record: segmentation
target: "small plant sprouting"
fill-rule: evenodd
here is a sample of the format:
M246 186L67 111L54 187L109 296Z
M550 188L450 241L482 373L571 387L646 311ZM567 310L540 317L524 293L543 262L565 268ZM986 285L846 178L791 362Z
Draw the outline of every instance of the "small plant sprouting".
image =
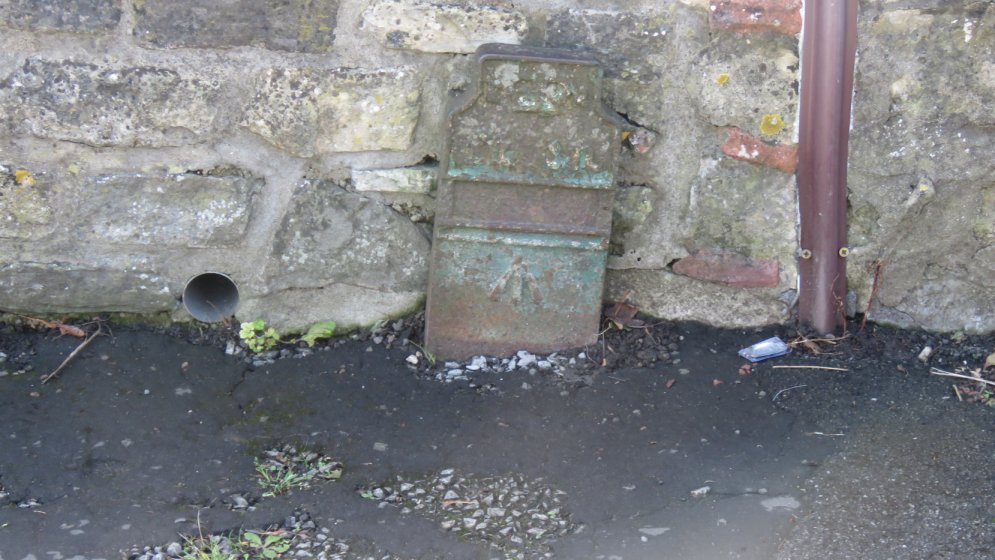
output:
M259 319L241 324L239 335L249 349L256 354L273 348L280 341L280 337L276 330L272 327L266 328L263 319Z
M241 535L240 544L248 545L252 549L245 551L261 554L262 558L269 560L278 558L283 553L289 550L290 546L290 542L281 534L275 533L263 534L252 532L246 532Z
M289 550L291 545L290 541L282 533L274 532L265 533L246 531L229 537L216 536L184 537L183 549L179 556L180 560L243 560L251 558L261 558L267 560L273 560L279 558L281 554Z
M180 556L180 560L237 560L238 557L234 551L226 551L222 544L221 540L217 538L206 538L202 537L198 538L184 537L184 545Z
M437 359L435 355L420 345L413 341L410 341L410 343L419 349L424 356L428 361L430 365L434 367L436 363Z
M259 476L258 483L263 489L262 497L272 497L286 493L293 489L307 487L314 479L335 481L342 477L343 469L342 464L329 458L313 452L300 452L286 445L282 450L271 450L266 453L267 457L261 460L255 459L255 470Z

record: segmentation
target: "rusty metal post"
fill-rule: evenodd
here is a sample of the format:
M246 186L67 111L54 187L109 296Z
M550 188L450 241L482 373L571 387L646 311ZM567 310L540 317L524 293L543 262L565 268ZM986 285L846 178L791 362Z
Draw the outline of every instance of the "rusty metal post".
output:
M847 158L856 47L857 0L806 0L803 34L798 180L800 216L800 275L799 316L801 321L824 333L834 332L845 320L847 233Z

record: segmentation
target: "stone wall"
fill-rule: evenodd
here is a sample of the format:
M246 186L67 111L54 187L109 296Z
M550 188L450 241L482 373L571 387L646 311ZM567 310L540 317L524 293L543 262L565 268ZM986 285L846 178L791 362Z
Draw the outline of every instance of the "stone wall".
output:
M861 2L854 112L850 154L850 246L849 280L861 306L875 320L939 330L992 331L995 327L995 128L995 4L989 1L893 0Z
M449 97L469 85L474 48L488 42L557 47L591 54L605 67L606 104L633 124L620 162L606 297L625 298L654 315L741 327L786 320L795 296L797 240L795 178L801 0L474 0L173 0L0 0L0 310L28 313L111 311L184 315L179 299L186 281L199 272L224 271L238 283L243 298L235 316L289 329L332 318L348 329L417 310L426 288L435 176ZM992 13L990 2L862 1L860 60L852 162L853 246L851 273L861 303L880 319L941 329L994 329L991 310L993 181L992 147ZM868 270L874 262L882 272L873 299ZM948 236L924 249L915 236ZM887 63L897 52L902 65Z

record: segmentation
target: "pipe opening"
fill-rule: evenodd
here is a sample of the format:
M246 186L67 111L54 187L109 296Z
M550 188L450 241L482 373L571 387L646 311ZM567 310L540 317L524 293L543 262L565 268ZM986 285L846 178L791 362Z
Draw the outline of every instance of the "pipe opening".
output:
M239 291L237 286L229 276L223 273L210 272L197 275L188 281L183 291L182 300L184 307L195 319L205 322L217 322L233 315L239 302Z

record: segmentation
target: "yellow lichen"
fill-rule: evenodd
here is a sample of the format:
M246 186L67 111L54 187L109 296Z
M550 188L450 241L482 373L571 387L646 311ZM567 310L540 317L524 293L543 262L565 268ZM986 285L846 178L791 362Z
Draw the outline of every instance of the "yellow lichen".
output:
M23 186L33 186L36 181L33 175L29 171L21 169L15 170L15 180L16 184Z
M765 114L762 118L760 124L760 131L762 135L770 137L775 136L786 126L782 118L779 114Z
M722 73L718 75L716 79L716 83L720 86L724 85L728 82L730 78L729 74L725 73Z

